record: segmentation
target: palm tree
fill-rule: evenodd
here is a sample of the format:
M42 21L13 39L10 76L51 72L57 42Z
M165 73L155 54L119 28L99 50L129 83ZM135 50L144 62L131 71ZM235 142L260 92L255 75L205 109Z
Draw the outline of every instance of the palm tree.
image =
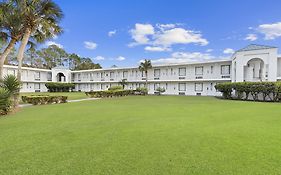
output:
M144 61L140 63L139 70L143 72L145 72L146 80L146 87L147 89L148 79L148 70L151 69L152 69L152 67L151 60L147 60L145 59Z
M121 79L123 80L119 81L119 83L123 88L124 90L125 88L125 86L129 84L128 83L126 79Z
M2 42L6 43L8 42L3 52L0 57L0 79L4 78L3 77L3 67L8 55L10 54L13 49L15 45L22 37L24 31L23 28L21 16L19 15L19 11L11 4L7 2L1 2L0 5L0 36L2 40Z
M12 97L13 99L13 107L16 108L17 108L18 104L18 99L19 93L21 86L21 84L19 80L13 75L8 75L4 77L3 80L0 81L0 88L2 88L8 91L11 98Z
M17 77L19 81L21 80L22 64L25 49L29 41L30 37L33 37L35 41L40 43L52 38L56 35L62 33L62 28L58 25L63 16L63 14L59 6L51 0L10 0L20 13L18 14L22 17L23 21L24 33L22 37L21 44L20 44L17 56L18 64L18 70Z

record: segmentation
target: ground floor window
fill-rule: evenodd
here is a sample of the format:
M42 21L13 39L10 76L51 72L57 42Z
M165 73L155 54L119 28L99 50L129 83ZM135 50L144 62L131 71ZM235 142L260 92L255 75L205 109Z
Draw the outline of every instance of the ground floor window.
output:
M158 90L156 89L160 87L160 85L161 84L157 83L155 84L154 85L154 90Z
M186 83L179 83L179 91L186 91Z
M195 83L195 91L198 92L202 92L203 90L203 83Z

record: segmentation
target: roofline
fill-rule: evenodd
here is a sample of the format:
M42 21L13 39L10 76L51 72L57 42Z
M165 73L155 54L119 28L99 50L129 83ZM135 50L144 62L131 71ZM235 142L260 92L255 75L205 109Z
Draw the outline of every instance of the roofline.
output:
M22 67L22 69L27 70L27 69L30 70L43 71L47 72L51 72L51 70L49 69L36 68L28 67ZM8 68L13 68L17 69L18 67L19 66L8 65L4 65L4 69L5 67Z
M215 60L207 61L195 62L185 63L171 64L155 65L153 65L153 68L164 67L179 66L192 65L201 64L218 63L227 62L231 62L231 59L226 59L228 60L224 59L226 60ZM138 67L122 67L118 68L114 68L98 69L92 69L84 70L70 71L73 73L85 72L100 71L107 71L116 70L133 69L138 69Z
M279 48L275 46L271 46L256 44L249 44L248 46L252 45L263 46L270 47L268 48L258 49L244 50L243 49L245 48L240 49L236 51L235 52L234 54L238 52L245 52L259 50L275 49L277 49Z

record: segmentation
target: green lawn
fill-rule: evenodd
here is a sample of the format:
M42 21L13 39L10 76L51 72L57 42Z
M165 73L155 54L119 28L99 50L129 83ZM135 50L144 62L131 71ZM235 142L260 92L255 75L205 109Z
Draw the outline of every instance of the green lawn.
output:
M29 175L48 174L84 174L92 175L101 174L118 174L122 175L131 174L157 175L169 174L174 175L183 174L214 175L243 174L281 174L281 103L261 103L219 100L211 97L159 96L150 96L144 97L140 96L97 100L55 105L50 105L24 108L18 114L0 118L0 174L6 175L11 174L25 174Z
M74 100L88 98L85 94L84 92L58 92L54 93L44 92L36 92L31 93L21 93L21 96L28 95L57 95L68 96L68 100ZM20 101L21 104L24 102ZM20 99L21 101L21 98Z

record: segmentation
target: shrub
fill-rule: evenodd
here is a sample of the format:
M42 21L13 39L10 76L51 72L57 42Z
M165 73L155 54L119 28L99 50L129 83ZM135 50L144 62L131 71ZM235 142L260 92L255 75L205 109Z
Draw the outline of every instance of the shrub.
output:
M147 95L148 93L148 89L144 87L139 87L137 88L136 89L136 95Z
M133 90L114 90L116 91L110 90L106 90L108 91L95 91L85 92L86 95L92 98L100 98L117 97L123 96L134 95L135 93L135 91Z
M218 91L222 92L223 97L226 99L231 99L231 95L233 90L233 84L231 83L222 83L215 85L215 87Z
M123 87L121 86L113 86L111 87L107 90L115 91L119 90L123 90Z
M11 107L10 95L9 91L3 88L0 88L0 115L4 115L8 113L10 111Z
M67 102L67 98L69 97L65 96L52 96L44 95L40 95L36 96L35 95L31 96L22 96L22 100L23 102L35 105L51 104L58 103L65 103Z
M235 98L238 99L249 100L249 95L251 95L254 101L280 101L281 99L281 83L279 82L239 82L237 83L224 83L218 84L215 86L217 90L223 93L223 97L227 99L233 98L232 97L232 91L235 90L236 94ZM262 96L262 98L259 97Z
M46 83L45 85L47 88L49 92L67 92L71 91L75 88L75 84L71 83L64 83L48 82L50 83Z
M159 87L155 90L160 94L158 95L160 95L165 92L165 88Z

